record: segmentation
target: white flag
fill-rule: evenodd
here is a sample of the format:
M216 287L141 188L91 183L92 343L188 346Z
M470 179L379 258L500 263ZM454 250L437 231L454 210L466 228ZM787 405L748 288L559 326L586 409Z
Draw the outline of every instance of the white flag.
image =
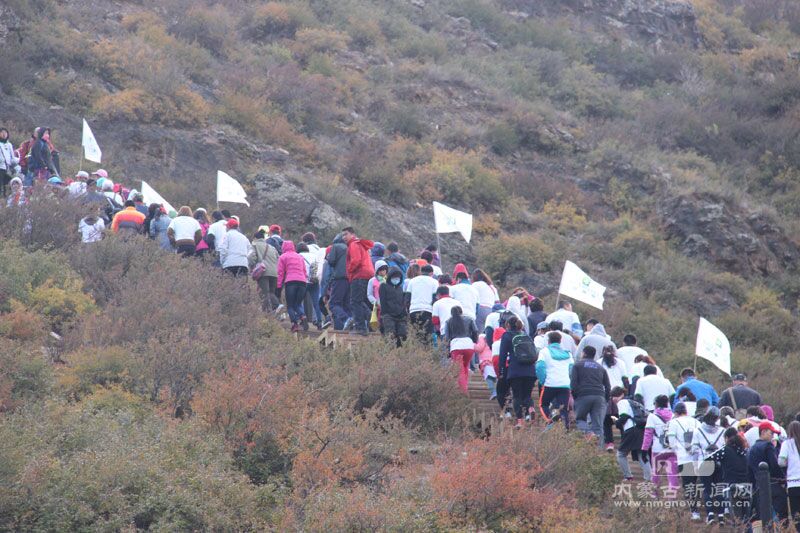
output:
M161 204L168 214L175 209L148 184L144 180L141 183L141 192L144 204L148 206L153 203Z
M696 345L696 355L707 360L711 361L714 365L730 376L730 361L731 349L729 341L723 332L707 320L701 317L699 323Z
M593 280L575 264L570 261L566 261L559 289L559 293L574 299L578 300L598 309L603 309L604 295L606 288Z
M84 118L83 123L82 144L84 151L84 158L95 163L101 163L102 152L86 120Z
M246 199L247 195L243 188L238 181L223 171L218 171L217 178L217 203L223 202L240 203L244 203L249 207L249 203Z
M460 232L468 244L471 238L473 218L471 214L453 209L437 202L433 202L433 209L436 229L436 233L447 233Z

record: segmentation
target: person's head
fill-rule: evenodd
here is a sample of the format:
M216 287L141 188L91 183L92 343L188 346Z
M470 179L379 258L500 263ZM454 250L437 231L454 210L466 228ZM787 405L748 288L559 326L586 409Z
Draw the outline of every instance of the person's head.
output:
M493 281L489 275L484 271L479 268L473 271L471 279L473 283L480 281L484 282L488 285L493 285Z
M732 426L727 428L723 434L726 445L739 448L744 448L743 440L737 428Z
M296 252L299 253L304 253L309 252L309 248L307 244L303 242L299 242L296 247Z
M236 218L232 217L227 220L226 225L227 229L230 231L234 230L238 230L239 226L239 222Z
M108 179L106 179L102 184L102 190L105 192L113 192L114 190L114 185L115 185L112 180Z
M455 275L455 283L459 283L469 279L466 272L457 272Z
M280 236L282 232L282 227L276 224L274 224L269 226L269 232L270 236L275 235L276 235Z
M424 250L420 255L420 259L422 259L428 262L428 263L432 263L433 259L433 255L431 251L427 250Z
M710 404L709 400L705 398L702 398L696 402L696 414L699 414L704 413L709 409L710 405Z
M555 320L550 322L549 326L549 330L552 331L561 332L563 329L563 323L557 320Z
M386 277L389 268L386 262L382 260L378 260L375 264L375 275L378 277Z
M5 128L0 128L0 141L4 141L8 140L9 136L9 131Z
M587 320L585 327L585 332L587 333L591 332L591 330L600 322L596 319L591 319Z
M546 321L542 321L537 324L537 334L543 334L547 332L548 330L548 324Z
M636 336L632 334L626 334L623 338L623 344L626 346L636 346L638 341Z
M396 287L401 285L403 281L403 275L401 270L396 267L391 267L387 275L387 280L389 284Z
M512 316L507 319L505 324L508 331L517 332L522 331L523 325L519 318L515 316Z
M720 417L719 408L711 406L706 409L705 413L702 418L703 423L712 426L716 425ZM698 407L699 409L699 402Z
M606 367L610 368L616 365L616 352L614 349L613 345L608 345L603 348L602 354L602 358L604 363Z
M795 416L794 421L796 421L800 422L800 412L797 412ZM798 446L798 450L800 450L800 446Z
M16 177L9 181L11 189L15 194L22 190L23 184L21 179L17 177Z
M453 283L451 276L447 274L443 274L438 277L438 279L439 283L443 285L452 285Z
M449 296L449 287L446 285L440 285L436 290L436 300L447 297Z
M398 243L394 242L391 242L387 245L386 250L390 253L398 253L399 251L399 247Z
M586 345L583 349L583 358L586 359L594 359L596 355L596 350L594 347Z
M96 190L96 180L94 179L88 179L86 182L87 191L90 192L95 192Z
M351 225L342 229L341 232L342 237L345 243L349 243L353 239L357 238L355 230Z
M423 276L433 276L433 272L434 272L432 265L428 264L426 264L422 266L420 270Z
M657 367L653 365L646 365L644 368L643 372L644 376L653 375L657 374Z
M226 220L230 219L232 215L231 214L229 210L225 209L221 210L221 212L224 219Z
M51 130L50 128L43 128L40 132L41 139L45 141L49 141L50 140Z
M548 340L548 344L560 344L561 340L561 333L557 331L551 331L547 336Z
M214 223L224 219L223 215L222 215L221 211L217 210L215 210L214 212L213 210L211 217Z
M567 311L572 311L572 305L569 301L563 300L559 302L559 309L563 309Z
M317 243L316 242L316 235L312 232L307 232L303 234L301 238L302 242L308 244L308 245Z
M685 382L691 379L695 378L695 373L693 369L688 367L683 369L680 373L680 377L683 382Z
M538 298L534 298L530 301L529 306L529 308L531 312L540 312L544 310L544 306L542 300Z
M800 450L800 421L794 419L788 426L786 430L787 434L787 438L794 440L796 450Z
M720 422L721 426L726 428L730 426L729 420L735 419L735 414L733 408L728 406L723 407L719 408L720 414Z
M769 441L773 440L774 436L776 432L772 423L768 421L758 424L759 438L761 440Z
M746 374L742 373L738 373L733 376L732 380L732 384L733 386L742 385L746 386L748 382Z
M677 416L684 416L688 414L688 411L686 405L682 402L678 402L675 406L673 410L674 414Z
M610 394L611 401L615 404L617 403L625 397L626 392L624 388L619 386L616 386L611 389Z
M658 395L654 400L654 404L655 408L660 408L665 409L669 407L669 397L666 395Z
M417 264L410 264L406 272L406 278L408 279L412 279L420 275L421 267Z
M192 211L190 207L185 205L181 206L178 212L178 216L183 216L192 217Z
M148 207L148 217L153 218L154 218L157 212L159 212L161 207L160 204L155 203L151 203Z
M457 305L451 308L451 317L457 319L461 317L463 313L463 311L461 307Z
M127 200L126 202L125 200L124 207L127 208L135 208L135 202L131 200Z
M436 244L430 244L425 248L425 252L426 251L433 253L437 252L438 248Z
M746 409L746 416L749 418L757 418L762 420L766 420L766 415L761 407L757 405L752 405Z
M198 208L194 213L193 215L195 219L199 222L204 223L208 223L210 222L208 218L207 211L203 208Z
M264 239L266 235L266 234L263 228L259 228L254 234L254 239Z

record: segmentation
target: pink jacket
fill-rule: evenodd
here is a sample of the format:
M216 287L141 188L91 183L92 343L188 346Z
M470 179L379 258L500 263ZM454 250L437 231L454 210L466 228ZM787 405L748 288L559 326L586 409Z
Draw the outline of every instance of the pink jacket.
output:
M300 254L296 253L294 243L286 239L282 245L282 253L279 259L277 267L277 285L280 289L285 283L293 281L299 281L307 283L307 278L306 261Z
M492 349L487 343L484 334L480 334L478 340L478 341L475 345L475 352L478 356L479 362L479 367L482 372L485 366L493 364L492 353Z
M646 451L650 449L652 445L655 436L653 428L645 428L643 443L641 449ZM672 417L672 413L669 409L665 408L655 408L654 414L660 418L665 424L669 422Z

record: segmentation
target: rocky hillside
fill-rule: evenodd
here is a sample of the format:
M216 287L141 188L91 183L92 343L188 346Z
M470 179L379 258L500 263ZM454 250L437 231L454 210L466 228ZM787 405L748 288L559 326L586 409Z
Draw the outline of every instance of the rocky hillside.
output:
M145 178L173 203L212 204L215 169L224 168L247 184L253 207L242 212L246 227L279 221L292 234L311 228L328 238L346 221L377 240L395 238L409 251L434 240L430 200L439 200L476 213L476 238L469 247L456 237L444 237L446 261L479 261L508 285L523 283L552 300L563 260L571 256L609 286L613 297L603 319L620 330L638 326L678 364L689 357L695 312L724 319L726 313L740 316L761 290L793 326L800 286L792 280L799 246L794 238L800 206L800 160L798 146L800 11L791 1L729 0L422 0L164 1L112 2L9 0L0 7L2 118L17 142L36 124L52 125L67 172L77 168L81 116L91 120L113 175L131 181ZM678 308L693 311L667 324L659 318ZM662 326L643 328L654 319Z

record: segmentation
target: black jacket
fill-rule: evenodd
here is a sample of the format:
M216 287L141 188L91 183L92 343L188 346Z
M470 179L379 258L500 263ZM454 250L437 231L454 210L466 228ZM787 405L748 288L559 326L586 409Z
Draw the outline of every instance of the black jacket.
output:
M758 406L762 404L762 399L760 394L756 391L744 385L739 385L729 388L721 393L718 406L721 408L727 406L737 409L746 409L754 405ZM735 397L736 406L734 406L732 395Z
M381 316L386 316L397 319L405 318L407 313L405 303L405 299L402 286L402 273L396 266L389 269L386 282L381 284L379 288L379 296ZM392 279L399 279L400 283L394 285L391 283Z
M28 170L35 171L46 169L53 173L57 172L53 163L49 145L41 137L32 145L28 166Z
M577 398L585 396L602 396L608 401L610 397L610 381L607 373L600 363L591 359L582 359L573 365L570 379L570 383L573 397Z
M331 249L326 258L326 260L331 268L331 279L336 280L347 279L346 266L347 246L338 234L334 239Z
M778 464L776 450L772 442L766 441L759 439L755 443L750 449L748 455L748 463L751 483L756 483L756 475L759 469L760 462L766 462L769 467L770 477L772 481L785 477L781 468Z
M277 250L279 257L282 253L283 238L279 235L275 234L266 239L266 243L270 245Z
M747 451L741 448L737 448L729 445L726 445L713 454L713 458L722 466L723 482L728 484L739 483L749 483L748 462Z

